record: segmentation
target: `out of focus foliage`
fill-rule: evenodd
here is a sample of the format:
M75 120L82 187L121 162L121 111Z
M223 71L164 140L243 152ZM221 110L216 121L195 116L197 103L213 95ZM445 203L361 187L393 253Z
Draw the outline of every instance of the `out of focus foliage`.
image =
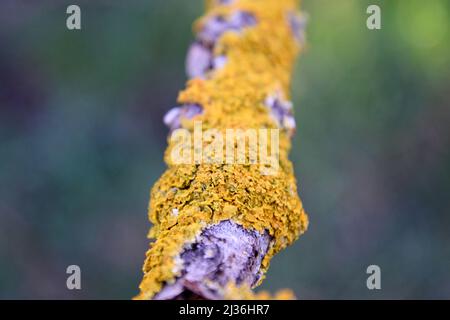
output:
M65 26L67 4L62 1L25 2L6 0L0 6L0 298L129 298L137 293L148 228L146 213L149 188L163 171L163 154L167 132L161 121L164 112L174 105L177 93L184 85L184 58L191 36L191 22L202 13L202 1L161 0L107 1L79 1L82 11L82 31L68 31ZM450 184L450 4L447 0L415 1L304 0L304 9L309 13L308 38L309 48L300 58L292 90L298 127L292 153L303 201L311 219L309 231L294 245L275 257L263 287L272 291L281 287L291 287L299 298L450 298L450 203L448 195ZM382 7L382 30L370 32L365 26L366 6L377 3ZM365 269L370 264L380 265L382 272L382 291L367 291ZM78 264L82 271L82 291L66 290L66 266Z

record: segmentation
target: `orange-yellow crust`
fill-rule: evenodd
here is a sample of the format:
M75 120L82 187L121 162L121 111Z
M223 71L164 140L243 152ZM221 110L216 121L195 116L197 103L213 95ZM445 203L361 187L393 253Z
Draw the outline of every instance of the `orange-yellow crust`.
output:
M293 292L289 289L284 289L280 290L273 295L266 291L265 290L255 293L249 287L244 285L239 287L237 287L234 283L230 283L225 286L223 296L225 300L295 300L296 298Z
M167 283L174 282L182 267L179 256L185 246L193 242L205 227L223 220L230 219L246 228L269 233L273 238L269 251L262 263L262 271L266 270L273 255L297 239L307 229L308 219L298 195L292 164L287 157L292 143L287 132L280 130L279 145L280 170L274 175L263 175L258 165L219 164L177 165L171 162L170 153L174 143L170 141L165 157L168 168L152 189L149 207L149 216L153 226L149 234L150 238L156 238L147 253L147 258L143 267L144 277L140 285L140 293L135 299L151 299ZM220 38L214 49L214 54L227 56L227 62L223 68L211 71L204 79L195 78L188 81L187 88L178 95L179 104L196 103L203 107L204 112L191 119L183 119L182 127L193 131L194 121L202 121L203 130L211 128L222 130L229 128L277 128L264 103L266 97L278 90L287 100L293 63L301 47L294 39L286 17L288 13L297 11L297 0L237 0L228 5L214 5L215 1L209 1L207 14L194 25L197 31L207 18L218 14L226 16L238 9L253 13L258 23L239 32L225 32Z

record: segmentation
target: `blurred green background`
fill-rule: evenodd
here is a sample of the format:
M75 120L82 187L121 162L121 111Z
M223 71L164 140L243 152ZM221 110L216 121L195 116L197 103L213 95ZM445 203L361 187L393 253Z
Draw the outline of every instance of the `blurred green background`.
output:
M163 113L176 104L177 93L185 84L184 62L186 50L192 40L191 23L203 12L201 0L76 1L82 11L82 31L68 31L65 26L66 8L72 1L37 1L1 0L0 9L0 298L127 299L136 294L148 241L146 235L149 225L146 211L150 188L164 170L163 155L168 131L162 124ZM450 2L446 0L419 1L305 0L303 6L309 17L307 32L308 48L297 64L292 90L298 125L291 155L299 182L299 190L310 217L310 229L300 240L274 258L262 288L272 290L291 287L300 299L323 298L450 298L450 40ZM382 30L370 31L366 28L366 9L369 4L379 4L382 10ZM66 290L66 266L78 264L82 271L82 291ZM382 273L382 290L369 291L366 287L366 267L371 264L380 265Z

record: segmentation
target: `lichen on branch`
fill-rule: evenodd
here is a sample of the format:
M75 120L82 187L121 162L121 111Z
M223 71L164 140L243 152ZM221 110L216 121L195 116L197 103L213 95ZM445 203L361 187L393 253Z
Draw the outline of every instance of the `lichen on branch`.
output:
M297 187L292 164L288 158L295 126L292 104L289 100L289 88L293 64L303 45L304 18L298 11L298 0L217 0L208 2L206 14L197 21L194 27L197 37L187 55L188 86L178 96L178 106L166 114L165 121L172 131L180 127L193 132L195 122L201 122L203 130L214 129L224 132L228 129L280 128L279 147L279 169L275 174L267 175L262 173L258 165L249 164L207 163L176 164L170 156L175 143L170 139L164 158L169 167L152 188L149 209L150 221L154 224L148 236L155 239L150 248L143 268L144 274L137 299L167 298L183 298L189 292L203 298L262 298L266 295L253 296L248 289L260 283L273 255L292 243L307 229L308 219L297 193Z

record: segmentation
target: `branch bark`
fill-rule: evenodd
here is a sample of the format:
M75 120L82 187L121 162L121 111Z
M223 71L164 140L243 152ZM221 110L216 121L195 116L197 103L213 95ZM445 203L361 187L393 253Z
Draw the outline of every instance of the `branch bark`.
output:
M154 299L171 299L185 298L222 299L221 288L225 287L230 281L240 284L245 283L249 285L255 285L262 275L260 268L261 262L268 250L270 241L270 237L267 233L261 234L253 230L248 230L229 220L225 220L204 230L196 242L185 249L180 256L183 264L182 274L172 284L164 286L159 293L155 295Z
M298 195L292 164L288 157L295 126L292 104L288 99L291 71L296 56L303 46L305 18L297 12L297 0L209 0L206 14L195 25L197 36L188 53L186 67L190 79L178 98L179 105L168 112L164 119L172 133L187 133L189 145L193 134L194 146L190 162L177 162L173 155L178 146L174 139L170 139L165 158L168 168L152 189L149 210L150 221L154 224L148 236L157 240L151 244L143 269L144 275L137 299L197 299L260 298L268 296L251 294L250 289L260 283L273 255L293 242L307 229L308 219ZM225 134L230 129L244 130L275 129L279 136L263 148L274 150L277 162L252 162L250 151L244 152L245 162L209 162L204 159L214 159L224 151L223 143L211 149L209 154L201 153L199 159L197 152L213 143L203 140L196 146L196 134L204 135L212 128L216 134ZM236 146L250 144L251 135L238 135L233 143L233 156ZM258 131L257 150L262 151L262 138L266 131ZM268 165L278 170L268 172ZM197 133L197 123L203 124Z

